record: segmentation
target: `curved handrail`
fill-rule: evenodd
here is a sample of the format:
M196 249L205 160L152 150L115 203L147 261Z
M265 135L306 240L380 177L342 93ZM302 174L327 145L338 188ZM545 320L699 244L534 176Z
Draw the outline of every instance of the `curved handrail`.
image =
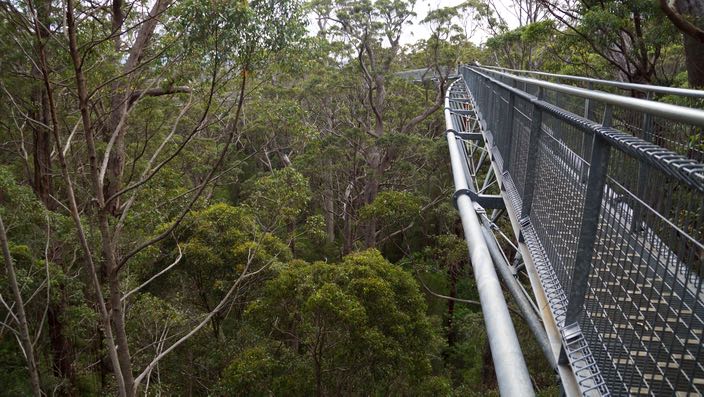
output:
M584 82L615 87L627 90L635 90L647 93L649 92L667 95L672 95L696 98L704 98L704 90L691 89L632 83L598 79L580 76L576 76L535 71L505 68L497 66L493 66L481 65L480 68L507 72L529 74L538 76L551 77L567 80Z
M494 70L489 70L490 73L503 76L511 79L551 90L601 102L646 113L665 118L670 120L683 122L695 125L700 127L704 127L704 110L664 103L612 94L601 91L590 90L526 77L519 76ZM482 70L482 67L470 66L470 69L477 71L476 69Z

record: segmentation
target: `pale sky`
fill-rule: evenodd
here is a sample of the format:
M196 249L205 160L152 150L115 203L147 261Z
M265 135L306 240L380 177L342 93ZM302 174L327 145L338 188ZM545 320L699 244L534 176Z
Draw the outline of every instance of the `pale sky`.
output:
M430 10L458 5L466 0L418 0L414 9L417 15L413 20L413 25L405 27L401 42L404 45L411 44L421 39L426 39L431 35L428 26L420 23L426 16ZM493 2L501 16L509 25L512 29L518 25L517 20L510 7L511 0L488 0ZM479 44L483 43L488 38L488 33L478 28L471 39L474 43ZM316 34L318 27L312 15L311 16L308 29L311 34Z
M417 15L412 26L407 27L401 40L402 44L410 44L420 39L427 39L430 35L430 31L426 25L420 23L425 17L430 10L446 7L457 6L466 0L418 0L415 6L415 11ZM510 7L511 0L489 0L494 4L505 21L513 28L517 26L517 20ZM471 39L474 43L479 44L483 43L488 37L488 33L478 29Z

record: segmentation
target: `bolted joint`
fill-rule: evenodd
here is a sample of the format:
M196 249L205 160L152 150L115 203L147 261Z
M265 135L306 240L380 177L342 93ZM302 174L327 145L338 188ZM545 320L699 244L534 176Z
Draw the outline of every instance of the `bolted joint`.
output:
M475 211L478 204L482 209L486 208L497 209L505 209L505 204L501 195L489 195L479 194L469 189L460 189L455 191L453 195L453 204L456 210L458 209L457 205L457 201L460 195L468 195L470 199L475 204Z
M458 208L457 202L459 197L463 195L468 195L471 200L472 195L472 191L468 189L457 189L453 194L453 198L452 196L453 201L453 205L455 209L459 209Z

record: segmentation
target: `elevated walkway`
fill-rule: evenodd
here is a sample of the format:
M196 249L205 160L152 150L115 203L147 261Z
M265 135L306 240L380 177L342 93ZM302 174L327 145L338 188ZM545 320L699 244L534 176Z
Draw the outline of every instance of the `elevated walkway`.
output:
M462 79L452 84L447 93L446 115L451 153L454 139L461 149L464 165L453 164L453 172L475 186L475 192L496 192L504 202L490 214L493 225L501 224L500 213L508 216L506 235L516 236L503 252L516 279L525 273L531 285L532 314L524 310L524 317L539 316L545 334L537 335L539 344L546 334L548 360L554 359L566 395L701 395L704 391L704 292L701 287L704 270L704 164L700 161L704 144L704 111L555 83L482 67L461 67ZM455 197L468 195L472 209L485 217L489 200L458 188ZM679 93L674 90L669 95L704 96L702 91ZM648 86L651 92L669 89ZM495 239L498 231L484 239ZM494 260L499 271L503 265Z

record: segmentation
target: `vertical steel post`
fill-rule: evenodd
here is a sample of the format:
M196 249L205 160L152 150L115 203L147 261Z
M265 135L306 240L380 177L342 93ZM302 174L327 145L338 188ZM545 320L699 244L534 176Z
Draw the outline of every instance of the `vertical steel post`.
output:
M513 135L514 130L513 126L514 122L515 104L515 94L509 91L508 108L508 113L506 116L506 128L504 129L505 141L505 146L499 149L504 149L503 153L501 153L503 161L503 167L502 171L507 171L509 168L509 163L511 162Z
M564 141L562 131L558 128L559 124L559 120L556 118L552 118L551 128L554 135L556 139L560 142ZM561 102L560 104L563 94L557 90L555 93L555 106L562 107Z
M588 98L585 98L585 101L583 117L589 120L593 120L594 106L594 101ZM584 133L582 136L581 154L578 154L586 160L587 156L586 152L587 150L587 144L588 134ZM586 183L588 174L587 169L584 165L582 165L581 178L581 183ZM593 90L593 83L589 81L588 86L588 90Z
M647 164L643 160L639 160L639 164L637 186L637 191L638 197L644 197L646 187L648 184L647 178L648 180L649 169ZM653 117L651 113L645 113L643 116L642 129L643 135L643 139L652 143ZM640 232L640 228L642 215L642 206L638 204L634 201L630 231L636 233ZM651 99L651 92L648 92L646 98Z
M537 172L538 153L540 136L542 125L542 111L536 102L542 100L544 93L543 88L540 86L537 100L533 102L533 107L531 117L531 127L529 140L528 153L526 168L522 201L521 218L525 218L529 215L531 210L535 183L534 183Z
M606 181L610 151L610 147L605 139L598 134L595 133L591 152L590 167L585 200L573 274L569 294L565 322L567 326L577 322L581 317L588 284L589 275L591 271L593 250L598 230L598 225L604 189Z

